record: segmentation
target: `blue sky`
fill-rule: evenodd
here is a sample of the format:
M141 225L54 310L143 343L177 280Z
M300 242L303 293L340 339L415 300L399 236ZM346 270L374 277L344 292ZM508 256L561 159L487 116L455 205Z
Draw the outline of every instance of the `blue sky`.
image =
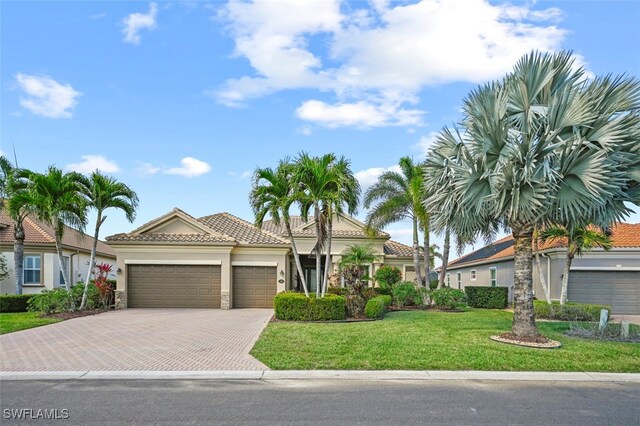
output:
M121 213L111 212L101 236L127 231L177 206L196 216L225 211L252 220L247 200L251 171L303 150L316 154L332 152L348 157L363 186L369 185L382 170L392 167L403 154L422 159L434 132L458 120L462 98L479 83L502 76L521 55L533 49L549 51L570 49L592 74L619 73L639 75L640 3L635 1L486 2L481 0L388 2L383 0L353 2L324 0L258 2L156 1L55 2L5 1L0 2L1 46L0 150L11 158L15 149L20 166L42 171L49 165L86 172L97 167L118 177L137 191L141 201L136 223L128 224ZM396 240L408 243L410 224L400 223L388 229ZM639 212L628 220L640 223Z

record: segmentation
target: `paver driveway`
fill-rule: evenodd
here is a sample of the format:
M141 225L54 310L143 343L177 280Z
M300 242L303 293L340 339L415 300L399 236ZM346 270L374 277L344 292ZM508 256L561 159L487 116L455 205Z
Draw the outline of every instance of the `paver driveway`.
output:
M248 353L273 314L273 310L261 309L218 310L214 309L127 309L73 319L37 328L7 334L0 336L0 371L88 371L161 370L165 371L206 370L263 370L268 368Z

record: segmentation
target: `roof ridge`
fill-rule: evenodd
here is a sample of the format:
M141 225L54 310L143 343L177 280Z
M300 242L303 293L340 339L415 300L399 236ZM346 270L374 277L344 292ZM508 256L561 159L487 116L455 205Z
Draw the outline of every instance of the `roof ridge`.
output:
M230 213L226 212L219 213L219 214L228 216L232 219L245 225L250 226L254 228L260 232L264 232L264 233L281 241L290 244L290 241L281 237L278 235L269 231L258 227L254 224Z
M43 229L37 221L33 219L28 216L25 216L24 220L28 221L34 229L40 233L41 235L49 240L49 242L55 243L55 237L52 237L47 231Z

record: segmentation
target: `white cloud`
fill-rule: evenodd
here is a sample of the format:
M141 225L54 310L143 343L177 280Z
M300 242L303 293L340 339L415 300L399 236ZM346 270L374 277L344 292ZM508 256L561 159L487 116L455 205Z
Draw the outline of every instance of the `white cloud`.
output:
M83 161L76 163L70 163L65 166L65 170L75 171L80 173L89 174L96 170L99 170L106 173L117 173L122 169L114 162L100 155L83 155L81 157Z
M67 118L71 117L78 98L82 93L76 90L69 84L63 85L51 78L46 76L38 76L19 73L15 76L18 87L22 92L24 96L20 97L20 105L30 111L34 114L51 118Z
M151 2L149 5L149 13L133 13L124 18L122 22L123 28L124 42L131 43L137 45L140 43L140 37L139 32L144 29L151 30L156 27L156 19L158 7L156 2Z
M359 171L354 174L356 178L359 182L363 192L375 183L377 182L379 176L385 172L390 171L400 172L400 167L397 165L386 168L378 167L371 168Z
M161 168L157 166L152 165L151 163L143 162L139 162L139 164L136 168L136 170L139 174L146 175L153 175L159 173L161 170Z
M411 147L417 151L423 156L427 155L431 146L435 141L439 133L434 131L425 136L422 136L416 144Z
M256 73L228 80L222 87L207 92L224 105L239 106L252 99L282 90L314 89L336 96L333 101L311 99L303 102L297 110L298 118L330 127L418 126L425 111L405 107L419 102L418 96L425 87L455 82L481 82L499 77L511 69L517 59L531 50L553 51L561 48L567 32L556 25L563 13L557 8L538 8L534 3L518 6L491 3L487 0L418 1L410 4L376 0L341 9L338 0L313 0L314 4L292 0L256 0L252 2L231 0L216 17L228 23L229 32L235 41L235 56L247 59Z
M240 176L241 179L245 179L249 178L252 174L252 172L250 171L244 171Z
M210 172L211 168L209 164L205 162L192 157L185 157L180 161L181 165L180 167L169 168L162 171L166 174L170 174L179 175L190 178L199 176Z

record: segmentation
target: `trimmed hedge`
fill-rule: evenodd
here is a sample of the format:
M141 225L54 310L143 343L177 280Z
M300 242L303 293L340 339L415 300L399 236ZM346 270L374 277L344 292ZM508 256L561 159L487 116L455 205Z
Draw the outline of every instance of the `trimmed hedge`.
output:
M282 292L275 296L274 301L275 318L282 320L297 321L319 321L342 320L346 319L346 297L337 295L326 294L324 298L316 298L315 294L311 294L309 299L303 293L293 292Z
M461 304L464 304L466 297L465 293L461 290L445 287L443 288L434 290L430 292L430 296L436 308L444 310L452 310L456 308Z
M376 299L379 299L383 301L385 308L391 306L392 302L392 297L393 296L384 294L376 297Z
M508 287L493 287L471 286L465 287L465 292L467 296L467 303L470 307L490 309L503 309L507 307L508 301Z
M8 295L0 295L0 313L8 313L27 312L28 308L28 303L30 299L35 295L31 294L27 294L15 295L12 294Z
M548 305L547 301L534 300L534 304L535 316L539 318L551 319L565 321L588 321L597 322L600 318L600 310L605 309L611 313L611 307L604 305L597 305L568 302L564 305L560 305L558 301Z
M384 316L385 308L385 301L382 296L378 296L370 299L367 303L365 307L365 316L368 318L381 318Z

